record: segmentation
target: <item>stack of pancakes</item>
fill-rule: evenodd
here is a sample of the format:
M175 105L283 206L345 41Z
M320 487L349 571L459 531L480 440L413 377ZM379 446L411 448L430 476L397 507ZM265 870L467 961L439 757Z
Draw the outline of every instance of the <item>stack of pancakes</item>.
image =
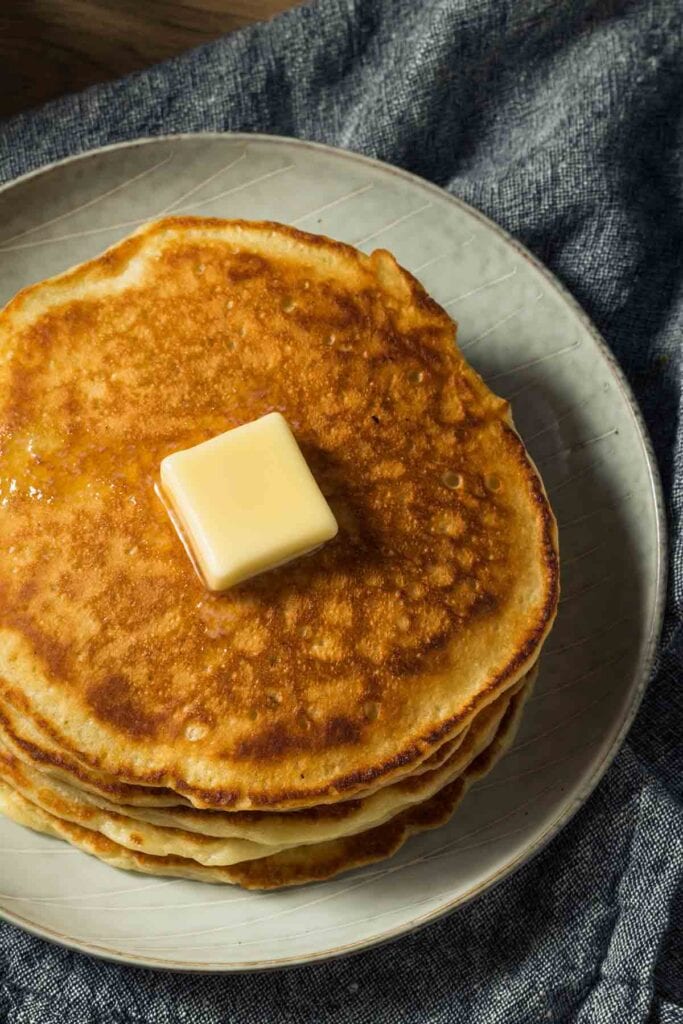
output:
M453 321L385 251L366 256L350 247L275 224L172 217L147 226L97 259L18 294L0 318L0 808L19 823L65 839L117 867L266 889L323 878L392 854L408 836L446 821L472 781L491 769L513 734L558 602L557 530L541 481L511 423L508 404L492 394L458 352ZM339 535L318 552L216 595L205 591L155 491L160 459L274 410L284 413L339 524Z

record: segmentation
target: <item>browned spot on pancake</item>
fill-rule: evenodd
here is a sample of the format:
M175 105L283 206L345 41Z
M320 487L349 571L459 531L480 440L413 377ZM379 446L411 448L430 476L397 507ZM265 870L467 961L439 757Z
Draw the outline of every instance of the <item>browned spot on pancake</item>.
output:
M307 714L304 725L300 713L295 715L290 728L278 723L254 730L251 736L243 740L233 748L224 752L224 756L228 758L255 760L275 760L285 753L294 750L319 750L331 745L346 745L358 742L361 734L359 726L350 718L338 716L326 723L323 729L318 728ZM268 706L274 707L272 700Z
M43 662L50 675L59 678L63 678L70 662L68 648L61 638L55 636L40 628L40 624L27 616L21 614L22 605L18 605L15 614L9 613L5 621L21 629L25 636L29 639L36 654Z
M230 281L242 283L254 278L262 277L268 268L267 261L259 256L248 253L235 253L225 267L225 274ZM203 259L202 250L198 248L198 254ZM212 275L208 274L207 281L212 282ZM220 279L217 272L213 280ZM202 263L205 269L208 264ZM217 266L216 271L221 270ZM212 268L211 262L208 266Z
M113 675L90 687L87 693L88 702L96 716L115 725L120 730L138 739L149 739L155 735L160 716L149 713L148 709L135 697L130 681L125 676Z
M361 731L357 723L347 717L339 716L331 720L326 727L326 739L331 745L338 746L342 746L357 743L361 735Z
M229 750L223 755L227 758L235 757L239 758L271 760L276 759L287 751L298 749L301 742L299 737L279 723L257 731L255 730L254 735L241 741L234 750Z

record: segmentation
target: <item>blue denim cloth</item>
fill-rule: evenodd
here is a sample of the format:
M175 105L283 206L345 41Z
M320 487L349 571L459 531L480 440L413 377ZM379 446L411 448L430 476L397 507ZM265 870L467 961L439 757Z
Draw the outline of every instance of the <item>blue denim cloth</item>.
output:
M682 779L683 677L683 423L680 416L683 325L683 9L677 0L322 0L124 80L94 88L14 119L0 128L0 180L90 147L148 135L204 129L270 132L313 139L364 152L414 171L476 205L522 240L565 282L602 331L635 388L653 436L667 497L673 547L667 622L656 674L628 741L588 804L542 854L494 891L417 935L345 960L261 976L183 977L97 962L0 925L0 1020L9 1024L176 1024L320 1022L511 1024L548 1021L672 1024L683 1019Z

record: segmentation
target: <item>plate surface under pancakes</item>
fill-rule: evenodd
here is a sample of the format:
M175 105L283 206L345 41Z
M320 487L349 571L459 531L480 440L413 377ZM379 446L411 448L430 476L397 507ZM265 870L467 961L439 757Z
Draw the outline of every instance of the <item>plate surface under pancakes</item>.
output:
M220 867L201 864L189 858L175 855L153 856L121 845L99 831L59 818L22 796L0 779L0 810L21 824L64 839L114 866L124 869L226 884L238 884L248 889L269 889L323 880L345 871L386 858L395 853L410 835L444 824L462 799L469 785L492 769L515 735L527 687L512 697L493 736L489 736L489 742L461 774L428 799L407 809L384 824L361 833L318 844L296 847L250 861Z
M455 350L452 321L386 253L368 257L338 244L273 225L240 225L177 219L154 224L93 262L22 294L1 315L0 342L9 357L2 367L4 454L2 540L12 552L0 578L0 663L6 696L78 760L127 782L171 787L199 805L274 809L330 801L409 771L524 672L551 624L558 596L555 527L540 482L511 426L506 404L495 398ZM302 560L216 598L206 597L152 489L159 458L275 408L287 416L340 522L340 536L310 560Z

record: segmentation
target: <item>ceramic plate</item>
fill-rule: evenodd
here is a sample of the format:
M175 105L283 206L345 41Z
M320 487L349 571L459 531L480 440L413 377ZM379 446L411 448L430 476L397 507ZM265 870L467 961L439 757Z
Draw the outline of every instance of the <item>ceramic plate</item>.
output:
M185 881L161 880L114 870L55 840L0 820L0 911L12 922L68 946L131 963L191 970L241 970L302 963L360 949L414 929L473 898L518 867L552 837L586 799L614 755L636 711L650 667L662 617L664 548L661 495L643 423L622 375L584 314L545 269L492 223L441 190L403 172L359 156L303 142L252 135L194 135L142 141L89 153L24 177L0 191L0 301L6 302L18 289L94 256L147 220L170 212L276 220L344 240L366 251L388 248L460 322L460 346L494 390L511 400L516 423L544 477L560 525L563 593L558 621L543 656L540 677L515 745L494 772L473 789L448 826L410 840L392 860L322 884L267 895Z

